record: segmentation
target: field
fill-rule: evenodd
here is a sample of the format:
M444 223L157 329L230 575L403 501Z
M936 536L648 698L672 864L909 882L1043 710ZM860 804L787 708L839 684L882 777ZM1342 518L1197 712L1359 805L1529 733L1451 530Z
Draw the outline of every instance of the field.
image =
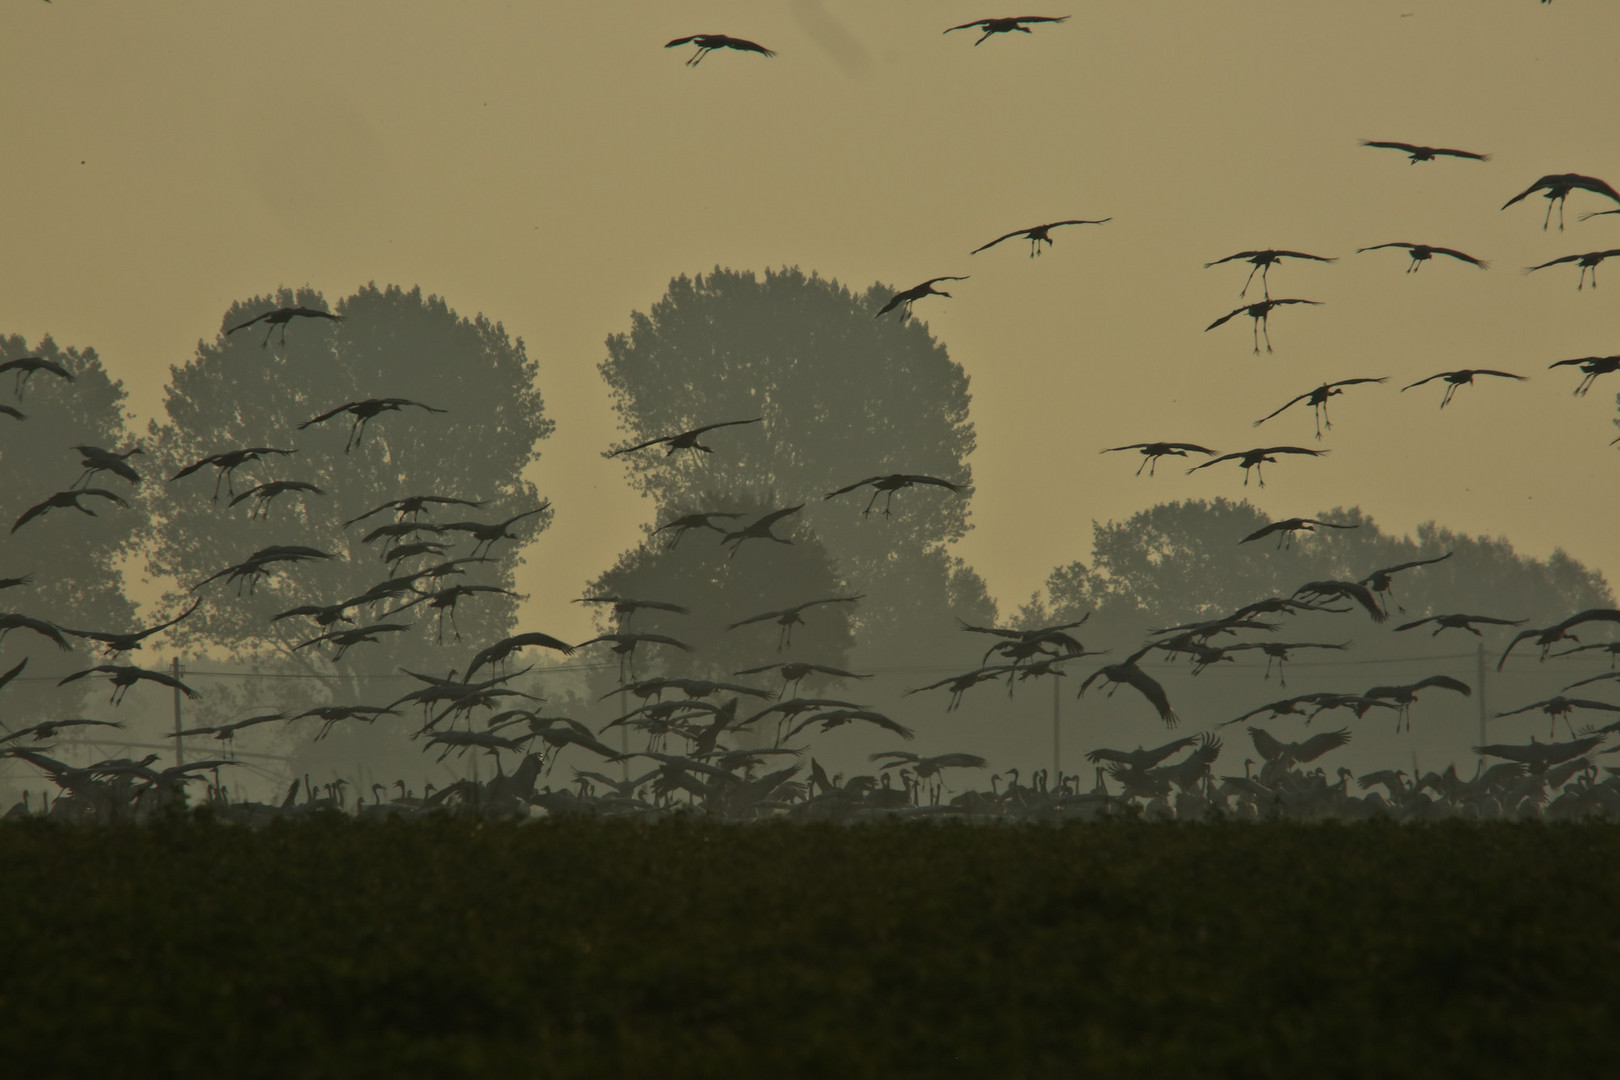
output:
M577 821L498 823L448 817L371 824L333 816L249 831L195 815L140 828L79 828L30 821L0 827L0 877L8 909L0 927L0 1058L10 1075L323 1076L1351 1076L1607 1076L1620 1046L1620 828L1610 824L1151 824L1127 821L1050 827L891 824L722 826L678 819L640 825Z

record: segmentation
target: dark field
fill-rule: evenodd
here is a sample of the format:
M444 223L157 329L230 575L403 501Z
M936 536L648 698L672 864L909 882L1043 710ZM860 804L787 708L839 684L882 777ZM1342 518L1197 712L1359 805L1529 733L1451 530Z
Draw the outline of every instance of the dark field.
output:
M1620 827L1606 824L1156 825L1122 822L1067 827L636 825L564 821L515 825L446 818L371 824L333 817L251 831L187 818L145 828L70 828L29 822L0 828L0 879L7 907L0 929L0 1061L8 1076L877 1076L1608 1076L1620 1050Z

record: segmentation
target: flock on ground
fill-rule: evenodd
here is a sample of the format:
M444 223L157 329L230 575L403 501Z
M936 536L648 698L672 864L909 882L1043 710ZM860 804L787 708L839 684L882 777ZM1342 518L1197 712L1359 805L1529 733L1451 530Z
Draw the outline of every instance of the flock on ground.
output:
M1574 715L1620 713L1620 703L1565 695L1583 685L1620 682L1620 669L1576 681L1547 698L1496 715L1542 712L1554 727L1548 743L1479 745L1475 775L1380 770L1358 777L1341 766L1331 782L1323 759L1352 740L1347 727L1289 742L1252 723L1243 774L1215 769L1224 749L1221 729L1258 718L1390 715L1399 730L1423 692L1473 693L1467 682L1442 674L1353 694L1314 692L1281 699L1152 749L1093 748L1085 755L1094 775L1003 770L983 788L970 783L989 763L970 752L924 755L902 749L873 754L869 774L828 776L806 740L858 723L909 741L915 733L876 708L844 698L800 696L801 682L848 683L871 676L797 657L737 672L773 685L676 677L633 678L637 650L691 653L686 641L631 629L637 611L689 612L657 598L588 595L579 602L611 606L619 629L574 645L539 630L507 636L441 676L408 672L421 686L389 703L332 705L260 715L178 733L230 746L238 732L265 724L318 720L317 740L338 725L421 711L422 725L411 737L439 759L476 753L493 756L497 774L413 792L404 781L357 791L342 779L321 787L296 779L278 804L231 798L231 755L162 768L158 754L73 766L49 756L62 732L118 724L89 718L1 724L0 754L31 765L58 788L34 804L27 795L6 814L83 821L140 820L187 803L190 783L206 784L206 801L223 818L254 824L329 808L377 818L457 808L497 816L559 815L646 816L697 812L722 820L859 820L876 816L1052 821L1138 813L1157 818L1360 817L1379 813L1403 819L1620 816L1620 776L1596 763L1620 722L1575 727ZM399 616L418 607L452 621L457 602L500 587L447 581L467 574L547 503L497 522L423 520L441 508L483 505L457 495L434 493L393 497L343 525L346 529L388 512L395 520L368 530L364 542L380 542L391 576L354 597L294 607L274 617L309 619L313 635L297 647L329 646L334 664L353 648L410 628ZM1452 557L1448 554L1375 569L1357 581L1316 580L1217 617L1159 629L1123 660L1094 667L1078 689L1130 687L1168 729L1180 720L1163 686L1140 665L1150 653L1186 658L1194 672L1254 652L1281 669L1298 650L1346 651L1349 643L1241 639L1244 634L1273 635L1300 612L1329 612L1385 622L1393 577ZM204 587L247 589L302 562L336 557L315 547L269 544L196 583L191 607L162 623L130 631L72 629L21 611L0 612L0 637L24 629L67 651L74 639L100 644L108 660L66 675L63 685L102 675L117 705L132 686L147 681L196 698L196 691L171 674L115 661L191 615L209 596ZM507 663L527 648L567 655L596 644L621 658L620 699L642 702L595 731L573 718L541 715L538 699L514 687ZM1065 666L1098 655L1075 636L1085 618L1060 625L1017 628L963 625L963 631L994 639L975 668L905 693L943 692L948 712L976 685L1062 676ZM324 493L301 480L267 479L236 493L232 474L245 465L271 469L295 447L223 447L178 471L171 482L211 467L233 506L253 498L256 518L280 495ZM80 445L80 480L21 512L12 533L51 511L129 504L117 490L89 485L101 473L139 484L129 450ZM690 532L714 531L733 559L749 540L783 544L800 503L757 516L700 508L658 525L673 546ZM1581 642L1575 628L1620 625L1620 610L1599 608L1516 633L1499 657L1498 671L1521 644L1551 656L1596 650L1620 657L1620 639ZM1204 265L1245 261L1262 280L1263 299L1218 317L1208 331L1244 314L1252 319L1255 353L1276 307L1319 301L1269 296L1268 270L1284 260L1332 262L1334 258L1289 250L1245 250ZM1189 442L1155 441L1104 449L1140 451L1149 474L1163 456L1206 455L1190 472L1229 460L1257 473L1280 454L1317 456L1327 451L1276 445L1223 454ZM960 495L966 486L939 476L879 473L818 496L828 500L871 487L864 514L892 515L895 493L918 485ZM299 431L344 415L352 418L344 453L361 451L367 423L405 408L444 412L425 402L386 396L340 404L298 425ZM1552 210L1578 189L1620 203L1620 192L1594 176L1546 174L1504 204L1503 210L1539 191ZM793 629L818 609L859 603L858 592L742 616L726 628L775 623L786 654ZM651 449L713 453L700 439L711 431L766 423L757 417L721 420L614 449L613 456ZM1442 611L1395 627L1481 634L1479 626L1523 626L1509 615ZM0 363L15 375L16 404L0 410L20 423L25 386L35 374L73 380L66 368L41 356ZM226 335L263 323L282 349L292 320L343 318L321 309L284 306L228 328ZM1324 382L1253 423L1258 426L1297 404L1313 405L1320 440L1329 400L1348 386L1389 381L1370 377ZM896 293L873 314L908 318L913 304L968 276L945 274ZM697 45L690 66L719 49L775 56L758 43L717 33L673 39L667 46ZM1068 17L985 18L946 29L980 31L973 45ZM1489 264L1454 248L1390 241L1357 250L1403 249L1412 273L1437 254L1483 268ZM1487 153L1365 139L1361 145L1405 153L1414 165L1445 157L1486 162ZM969 253L1022 237L1037 256L1056 227L1106 224L1101 218L1064 220L1010 231ZM1478 375L1524 380L1504 370L1465 369L1432 374L1402 388L1444 381L1441 409ZM1620 364L1616 355L1558 361L1580 369L1579 395ZM1572 254L1527 269L1575 264L1579 290L1614 249ZM1241 539L1246 542L1344 525L1290 517ZM603 738L618 727L646 737L643 750L613 749ZM575 758L570 781L553 772L565 751ZM28 574L0 579L0 590L27 589ZM456 533L472 544L465 554L447 558ZM26 658L0 675L0 691L26 667ZM430 565L402 573L409 559Z

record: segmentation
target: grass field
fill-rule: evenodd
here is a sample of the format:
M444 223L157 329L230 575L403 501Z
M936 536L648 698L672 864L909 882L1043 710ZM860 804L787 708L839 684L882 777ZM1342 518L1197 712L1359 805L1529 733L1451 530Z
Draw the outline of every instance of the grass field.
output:
M1021 828L955 825L719 826L673 819L653 826L572 821L504 824L449 818L369 824L336 817L249 831L194 817L143 828L68 828L33 822L1 827L0 1059L8 1076L645 1076L1563 1077L1611 1075L1620 1045L1620 827L1604 824L1105 824Z

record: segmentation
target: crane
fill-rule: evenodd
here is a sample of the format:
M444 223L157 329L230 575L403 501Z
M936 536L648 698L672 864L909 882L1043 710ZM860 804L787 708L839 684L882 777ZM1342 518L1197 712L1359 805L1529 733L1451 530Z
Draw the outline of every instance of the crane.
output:
M715 524L713 519L734 519L745 515L740 512L697 512L681 516L653 530L652 536L669 529L677 530L669 546L671 550L677 546L681 538L692 529L710 529L724 535L726 530Z
M789 540L774 535L770 528L779 521L802 510L804 503L799 505L774 511L761 517L742 529L725 533L720 542L722 546L729 543L734 544L729 558L734 558L743 543L750 539L769 540L784 544L792 544Z
M1154 476L1157 460L1163 456L1179 456L1186 457L1189 451L1212 455L1216 452L1198 444L1171 442L1146 442L1104 449L1099 452L1104 453L1138 449L1144 458L1135 475L1139 476L1143 468L1149 468L1150 478Z
M671 40L663 47L672 48L691 43L697 46L697 52L685 62L685 66L696 66L711 51L722 48L755 53L767 57L774 57L776 53L754 42L721 34L697 34Z
M439 527L444 531L460 531L469 534L475 541L471 556L477 558L480 547L487 556L494 544L503 539L519 539L516 535L509 532L510 527L522 519L542 513L550 508L549 500L543 500L540 505L530 510L522 512L500 522L494 523L461 522L449 523Z
M895 293L879 310L873 318L878 318L899 306L900 312L900 321L904 321L910 316L912 304L926 295L937 295L949 298L951 294L945 291L934 289L934 285L941 281L967 280L969 276L944 276L931 279L905 290Z
M193 700L201 698L199 693L167 673L145 669L130 665L102 664L67 675L58 682L59 686L95 674L107 674L114 688L110 703L119 704L129 687L140 681L149 681L181 691Z
M486 500L472 500L428 494L408 496L386 502L356 517L346 520L342 524L345 528L390 509L396 511L401 520L408 514L414 519L419 517L429 505L457 505L479 508L485 505Z
M470 664L462 680L463 684L468 683L474 673L487 664L502 663L514 652L530 646L548 648L568 656L582 646L572 646L553 636L540 632L526 632L503 639L477 653Z
M1465 696L1472 696L1472 688L1466 683L1447 675L1434 675L1413 683L1402 685L1383 685L1372 687L1361 695L1365 699L1393 701L1397 708L1397 719L1396 732L1400 731L1404 719L1406 730L1410 731L1410 706L1415 703L1418 691L1431 687L1447 689ZM1368 706L1358 705L1354 707L1358 717L1366 712Z
M1542 191L1548 202L1548 208L1543 227L1544 231L1548 228L1553 204L1557 203L1560 214L1560 231L1564 230L1563 205L1569 194L1577 189L1599 194L1620 204L1620 193L1601 179L1573 173L1544 175L1523 191L1509 199L1500 209L1504 210L1537 191Z
M242 562L225 568L202 580L192 587L191 591L195 592L207 583L222 577L228 581L239 580L238 595L241 591L241 581L246 581L252 594L259 579L268 575L273 564L284 562L296 562L336 558L333 554L310 547L297 545L274 545L255 552Z
M1365 586L1380 599L1380 605L1387 615L1387 604L1382 599L1387 596L1392 597L1392 575L1410 569L1439 563L1451 558L1454 552L1448 552L1443 555L1431 558L1414 560L1376 570L1365 577L1358 580L1358 584ZM1396 608L1404 613L1405 609L1398 604Z
M1319 456L1325 456L1329 451L1287 446L1256 448L1245 451L1224 454L1186 470L1188 474L1227 460L1237 460L1244 470L1244 486L1246 486L1250 469L1256 470L1260 488L1265 486L1261 466L1265 463L1275 463L1275 458L1271 455L1284 454Z
M1488 263L1455 249L1424 244L1417 244L1405 242L1390 242L1357 249L1357 253L1387 248L1401 248L1407 250L1410 260L1406 273L1416 272L1423 262L1430 260L1434 254L1442 254L1474 265L1483 269L1488 269Z
M1594 288L1597 288L1595 267L1609 257L1620 256L1620 249L1607 249L1607 250L1568 255L1526 268L1523 272L1527 275L1538 270L1559 264L1574 263L1580 267L1580 276L1578 281L1577 290L1582 291L1589 269Z
M762 416L746 420L735 420L714 423L673 435L650 439L640 443L606 452L605 457L614 457L659 444L667 444L666 457L674 454L679 449L689 449L706 453L713 453L712 448L699 442L699 437L708 431L725 427L758 423L762 422Z
M139 648L145 639L174 626L192 614L203 601L199 597L183 612L170 620L142 630L126 632L62 629L64 633L77 637L100 642L108 654L114 656Z
M14 389L16 400L20 402L24 395L26 385L33 375L41 371L51 374L70 382L74 382L74 376L61 363L41 357L22 357L0 363L0 373L13 370L16 374ZM21 414L16 414L18 419L22 419Z
M983 35L973 43L976 47L995 34L1015 32L1032 33L1027 24L1060 23L1067 21L1070 17L1023 16L1017 17L983 18L949 28L941 33L947 34L956 30L978 28L984 31Z
M773 671L779 672L784 681L781 690L775 695L779 700L790 686L796 687L802 680L812 674L828 675L837 678L867 679L873 677L871 674L859 674L828 666L811 663L794 661L780 664L770 664L735 672L738 676Z
M1569 640L1579 643L1580 639L1568 632L1574 627L1587 622L1598 621L1620 623L1620 610L1610 609L1588 609L1548 627L1528 629L1520 632L1508 645L1498 663L1497 670L1501 671L1508 656L1521 641L1533 638L1541 650L1541 658L1544 662L1552 645L1560 641Z
M1293 533L1300 531L1315 532L1318 525L1343 530L1356 528L1360 525L1345 525L1321 520L1296 517L1269 523L1240 540L1239 544L1248 543L1274 533L1278 534L1277 548L1282 549L1285 539L1291 548Z
M1620 704L1584 699L1569 698L1561 695L1557 695L1551 698L1529 704L1517 709L1495 713L1496 718L1521 714L1537 708L1550 718L1549 738L1554 736L1557 718L1563 717L1573 737L1574 732L1569 720L1569 714L1576 709L1584 709L1597 711L1620 712Z
M850 596L832 597L808 601L783 610L766 612L737 621L727 626L727 631L755 623L775 620L780 625L778 652L791 643L791 633L793 625L803 625L802 612L811 607L827 604L840 603L851 603L864 599L864 594L857 594Z
M342 321L345 317L317 309L302 307L282 307L261 314L236 325L226 331L226 337L262 321L267 325L267 335L261 343L261 348L266 347L275 327L279 325L281 329L281 335L278 344L284 345L286 328L292 319L300 317L326 319L332 321Z
M1268 297L1262 301L1240 307L1217 319L1204 329L1206 333L1239 315L1246 314L1254 320L1254 353L1258 356L1260 335L1264 332L1267 353L1273 352L1269 337L1268 321L1270 312L1278 306L1290 304L1302 304L1319 305L1324 302L1295 298L1287 298L1273 299Z
M292 480L282 480L260 484L231 498L229 505L233 506L251 497L259 500L249 518L266 517L271 500L284 493L291 491L322 495L327 494L324 490L311 483Z
M378 623L367 626L335 630L327 632L293 646L293 651L324 642L330 642L337 647L331 659L335 662L341 659L352 646L363 643L377 643L381 634L402 632L410 629L412 624L400 623Z
M1491 155L1461 150L1423 146L1400 142L1391 141L1361 140L1360 145L1367 147L1399 150L1409 155L1409 164L1415 164L1434 160L1437 156L1445 156L1483 161L1490 160Z
M1361 377L1322 383L1319 387L1297 396L1273 412L1253 422L1252 426L1257 427L1296 404L1305 400L1312 404L1316 422L1316 439L1321 440L1323 426L1330 430L1332 426L1328 413L1328 399L1332 396L1343 395L1343 386L1372 383L1381 384L1388 381L1388 377L1377 378Z
M1440 405L1442 409L1448 404L1459 387L1465 385L1472 385L1475 377L1481 375L1487 375L1512 379L1519 381L1526 381L1526 377L1508 372L1491 369L1459 369L1435 374L1403 387L1402 392L1420 386L1437 379L1443 379L1448 385Z
M925 475L895 473L869 477L834 491L824 496L824 501L870 484L874 489L869 505L863 510L863 516L869 515L878 495L886 492L888 496L882 516L891 516L892 499L896 491L919 484L938 486L960 494L965 489L963 485Z
M1337 262L1337 257L1326 257L1295 251L1279 249L1260 249L1243 251L1203 264L1206 269L1214 266L1241 259L1251 263L1251 270L1240 293L1240 298L1244 297L1256 271L1261 272L1264 298L1269 299L1267 277L1270 267L1285 258L1303 259L1321 262Z
M1050 230L1061 226L1075 225L1101 224L1111 221L1111 217L1102 219L1069 219L1012 231L973 250L970 254L976 254L1009 239L1022 236L1028 238L1031 244L1030 258L1041 254L1041 243L1050 246L1053 242L1048 234Z
M211 465L217 468L216 484L211 501L217 501L220 481L225 480L229 494L234 496L234 489L231 484L231 477L235 469L250 461L259 460L268 455L291 455L297 453L297 449L282 449L271 447L250 447L219 452L207 456L185 467L168 479L172 482L193 474L205 466Z
M14 523L10 531L13 534L26 523L49 512L54 509L73 508L89 516L97 516L95 512L81 503L80 499L91 496L107 499L127 509L130 504L116 493L106 489L87 488L58 492L24 511Z
M1597 377L1620 370L1620 355L1604 357L1593 356L1559 361L1549 365L1549 371L1560 366L1579 365L1584 376L1573 392L1574 396L1585 396Z
M360 444L366 425L370 420L387 411L399 411L406 406L416 407L432 413L444 413L448 411L409 399L391 397L387 398L366 399L343 404L298 425L298 430L302 430L345 412L351 414L354 418L349 436L345 443L344 454Z
M1081 696L1097 679L1103 679L1112 684L1109 696L1122 684L1129 685L1141 694L1152 704L1167 727L1174 728L1180 719L1174 711L1162 686L1138 667L1137 661L1153 647L1147 646L1133 654L1120 663L1105 665L1090 675L1081 683L1077 696Z
M138 445L122 453L91 445L80 444L70 448L79 452L84 472L72 486L76 487L81 483L87 484L96 473L108 471L136 485L141 484L141 477L126 461L132 455L145 453Z

